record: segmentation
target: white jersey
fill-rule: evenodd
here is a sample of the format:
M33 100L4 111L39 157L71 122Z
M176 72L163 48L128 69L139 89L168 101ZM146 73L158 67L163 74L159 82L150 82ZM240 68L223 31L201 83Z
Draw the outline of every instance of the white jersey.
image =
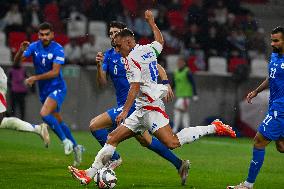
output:
M144 45L136 45L133 49L129 54L125 60L125 64L126 74L129 83L136 82L140 82L140 92L136 99L136 109L140 109L141 107L150 105L153 106L161 106L163 104L161 99L166 95L168 90L167 86L157 83L158 77L157 58L158 54L160 54L162 50L162 46L159 42L155 41L150 44Z
M3 69L0 66L0 113L2 113L6 111L6 107L7 105L6 101L7 85L7 77Z

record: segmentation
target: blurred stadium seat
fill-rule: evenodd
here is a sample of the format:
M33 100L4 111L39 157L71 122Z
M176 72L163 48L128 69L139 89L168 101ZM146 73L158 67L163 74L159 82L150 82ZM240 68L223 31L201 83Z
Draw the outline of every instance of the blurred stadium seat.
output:
M177 68L177 61L179 57L179 55L168 55L166 56L167 68L167 72L169 73L173 73Z
M71 38L83 36L85 35L87 30L86 31L87 27L87 22L85 21L72 21L67 23L67 35Z
M90 21L89 24L88 33L91 34L92 34L96 36L107 37L107 26L105 22L101 21Z
M264 59L253 59L251 62L251 71L250 76L253 77L266 77L267 75L267 61Z
M25 41L26 39L27 41L27 36L25 32L10 32L8 35L8 46L11 48L12 54L15 54L18 50L20 46L21 42Z
M11 52L9 48L5 46L0 46L0 57L1 57L0 61L0 65L12 65L11 54Z
M227 68L227 62L225 58L223 57L213 56L208 59L208 72L212 74L219 75L228 75Z
M6 36L4 32L0 31L0 46L6 46Z

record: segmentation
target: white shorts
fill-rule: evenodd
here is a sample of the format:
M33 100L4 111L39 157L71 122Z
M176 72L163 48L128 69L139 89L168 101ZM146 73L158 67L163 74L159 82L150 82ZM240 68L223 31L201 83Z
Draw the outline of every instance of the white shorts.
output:
M178 97L175 103L174 108L182 111L187 111L189 110L190 98L188 97Z
M7 77L3 69L0 66L0 113L2 113L6 111L7 109L6 97L7 87Z
M135 133L143 134L147 129L148 130L152 133L153 133L159 129L169 124L169 118L165 111L161 107L147 106L147 109L143 108L143 109L136 110L127 118L123 124L125 126L131 130Z

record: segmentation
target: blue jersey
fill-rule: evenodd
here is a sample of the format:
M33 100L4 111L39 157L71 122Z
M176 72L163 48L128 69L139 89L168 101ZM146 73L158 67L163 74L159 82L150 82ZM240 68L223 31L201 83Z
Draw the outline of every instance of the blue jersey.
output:
M117 52L116 52L114 48L110 48L112 49L107 50L104 55L103 67L103 71L105 71L110 77L114 85L116 91L117 105L119 106L123 106L126 101L126 100L130 86L126 76L126 71L124 67L124 63L122 61L122 56Z
M50 41L52 42L46 47L44 47L42 43L39 39L38 41L31 43L27 49L24 53L24 57L28 57L32 56L36 75L46 73L52 70L53 64L54 63L63 65L64 63L64 50L62 46L54 41ZM62 70L60 70L60 72L58 76L57 77L45 80L39 80L38 83L40 97L41 99L45 99L50 93L56 91L54 90L59 90L66 91L66 85L64 80L63 79Z
M281 112L284 112L284 56L277 53L272 53L270 62L268 66L269 76L269 86L270 92L269 107L270 109L274 109Z

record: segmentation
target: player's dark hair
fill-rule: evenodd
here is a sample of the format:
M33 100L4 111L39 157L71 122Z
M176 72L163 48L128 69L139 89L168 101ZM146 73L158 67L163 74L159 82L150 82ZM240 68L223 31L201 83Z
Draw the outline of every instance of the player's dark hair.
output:
M123 23L118 21L113 21L109 23L109 28L108 29L110 29L112 27L118 28L119 29L123 29L127 27L126 24Z
M284 28L280 26L278 26L272 30L271 34L282 33L283 37L284 35Z
M122 30L115 35L115 37L119 37L117 36L122 37L134 37L134 34L130 29L126 28Z
M52 31L53 31L53 27L52 24L51 24L47 22L44 22L40 24L38 28L40 30L44 30L48 29Z

